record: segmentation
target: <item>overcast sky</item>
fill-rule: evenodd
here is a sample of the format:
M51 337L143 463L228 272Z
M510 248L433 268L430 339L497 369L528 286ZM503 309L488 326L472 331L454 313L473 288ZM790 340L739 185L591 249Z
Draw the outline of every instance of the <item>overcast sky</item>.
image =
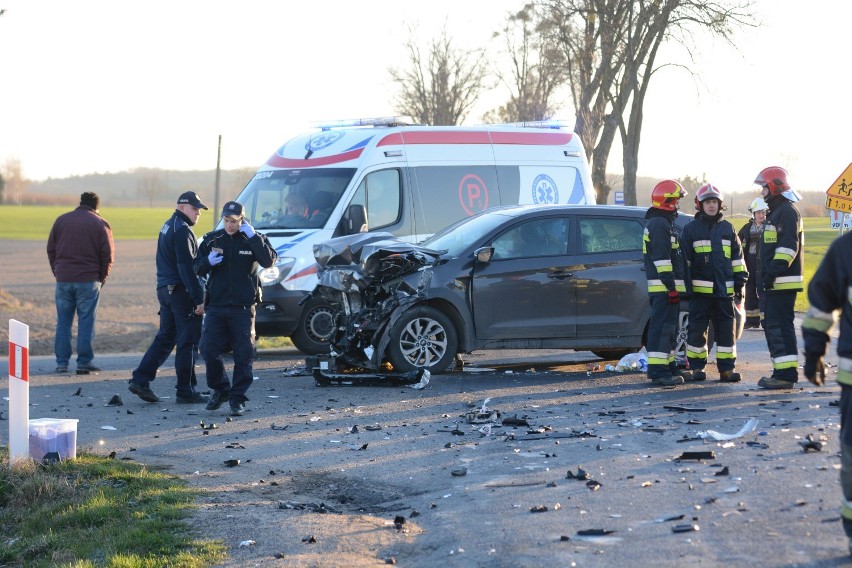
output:
M20 159L26 177L35 180L146 167L189 170L215 168L218 136L222 135L222 168L259 167L286 139L309 130L312 120L394 115L388 67L405 62L406 22L415 22L422 41L436 36L444 24L459 46L486 46L496 59L504 44L491 40L492 32L501 28L507 10L524 5L522 0L337 1L222 0L0 0L0 77L0 164L10 157ZM758 0L754 7L763 26L740 32L737 49L701 38L693 75L674 65L658 70L648 92L639 162L639 176L663 177L705 176L726 191L754 190L751 183L758 171L768 165L786 166L797 189L826 190L852 160L852 82L848 68L852 35L852 3L847 0ZM477 124L485 112L505 102L508 92L498 87L486 94L466 122ZM568 100L559 116L573 122L573 110ZM610 171L620 172L620 155L610 159ZM675 51L667 59L683 61Z

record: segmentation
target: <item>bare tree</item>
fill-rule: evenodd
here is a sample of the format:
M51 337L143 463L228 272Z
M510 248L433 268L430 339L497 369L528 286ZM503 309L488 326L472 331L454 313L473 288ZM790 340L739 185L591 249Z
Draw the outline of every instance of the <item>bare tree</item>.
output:
M464 120L484 89L488 70L487 60L483 49L467 51L456 48L444 27L440 36L431 41L428 54L424 59L417 42L414 27L409 24L409 39L404 43L408 56L408 66L401 68L389 68L389 74L400 90L395 100L396 112L412 116L421 123L435 125L456 125Z
M515 122L545 120L552 117L560 106L554 99L555 92L566 82L567 72L564 54L558 47L554 47L535 27L541 18L535 3L528 3L520 10L508 16L507 23L502 32L506 43L506 48L510 63L508 71L497 70L496 75L510 90L510 97L506 104L490 114L503 122Z
M625 200L628 204L636 204L636 177L645 98L652 74L658 69L656 61L660 46L666 41L679 41L692 54L691 37L695 29L704 29L732 44L735 27L754 25L747 9L753 5L753 0L722 1L698 0L540 0L543 11L542 29L561 45L566 54L577 116L575 129L586 147L592 163L592 176L599 202L605 202L610 189L606 182L606 165L616 134L620 135L623 148Z
M137 169L136 172L138 177L137 184L137 194L145 197L148 201L149 207L153 207L154 200L166 191L166 185L161 181L158 170Z
M4 186L3 197L3 203L10 204L20 205L24 194L30 185L30 181L24 177L21 161L17 158L9 157L6 161L3 167Z

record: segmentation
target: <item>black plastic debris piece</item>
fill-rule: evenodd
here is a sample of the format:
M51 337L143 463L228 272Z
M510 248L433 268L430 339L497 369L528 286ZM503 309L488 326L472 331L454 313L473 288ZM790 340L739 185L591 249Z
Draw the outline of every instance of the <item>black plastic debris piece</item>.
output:
M304 537L302 538L302 542L307 543L314 543L318 542L314 535L309 535L311 536Z
M615 530L603 529L585 529L576 531L577 536L607 536L615 533Z
M105 406L111 407L112 406L123 406L123 402L120 396L121 395L116 394L112 396L112 397Z
M382 430L382 426L378 424L372 424L374 425L369 425L365 426L365 430L370 431L378 431Z
M669 410L680 412L706 412L707 410L706 408L694 407L690 407L675 405L666 405L662 408Z
M685 516L684 514L678 514L672 515L662 517L655 519L655 522L660 523L675 521L683 520Z
M559 487L555 481L551 481L546 484L546 487L551 488Z
M290 425L279 426L274 423L271 424L271 429L274 430L286 430L289 426Z
M422 514L418 511L413 509L410 514L409 517L410 518L414 518L419 516Z
M212 423L208 424L203 421L202 421L198 424L200 424L200 428L203 430L209 430L218 429L218 425L214 423Z
M684 436L676 441L677 442L679 443L684 442L701 441L702 439L703 438L695 437L690 437L686 435L684 435Z
M401 515L397 515L394 519L394 525L396 529L397 530L401 530L405 524L406 523L406 519L405 517Z
M76 392L71 395L72 396L81 396L81 395L82 387L78 388Z
M531 513L537 513L546 512L550 509L545 505L537 505L535 506L534 506L529 509Z
M450 432L453 435L460 436L464 436L465 434L466 433L461 430L459 430L457 426Z
M813 434L808 434L804 440L799 441L799 443L803 448L804 453L810 450L816 451L818 452L822 450L823 446L822 442L819 441L814 438Z
M762 443L763 442L751 441L747 441L746 444L747 446L756 448L761 449L767 449L769 448L768 444Z
M570 541L570 537L566 535L561 535L559 540L563 542Z
M126 409L126 414L130 415L134 414L130 409Z
M395 386L419 383L427 369L423 368L404 373L380 372L347 373L335 372L314 368L312 373L317 386Z
M718 471L713 475L718 476L726 476L730 475L728 466L724 466L721 470Z
M461 467L451 471L451 475L454 476L458 477L465 476L467 473L467 468L463 467Z
M672 532L676 533L695 532L700 530L699 524L680 524L672 527Z
M112 451L107 457L109 459L115 459L117 455L117 453L116 451Z
M698 461L712 459L716 458L714 451L687 451L680 454L682 455L675 459L679 461L690 460L694 460Z
M527 420L522 418L518 418L516 414L515 416L511 417L503 418L502 421L502 425L507 426L530 426Z
M229 459L224 461L224 465L228 467L235 467L239 465L241 460L237 459Z
M595 491L599 490L602 486L598 481L594 480L589 480L586 484L586 485L591 491Z
M384 559L384 563L388 565L396 565L397 563L397 559L393 556L389 556Z
M0 420L6 420L6 418L4 416L2 411L0 411Z
M576 474L569 470L566 475L566 479L574 479L580 481L586 481L590 479L589 474L583 469L578 467L577 473Z
M624 410L610 410L606 411L602 411L598 413L598 416L616 416L625 414L627 412Z
M368 443L365 443L356 449L356 451L363 451L367 449L368 447Z
M828 405L828 406L833 407L839 407L840 405L840 403L839 398L838 400L830 401Z

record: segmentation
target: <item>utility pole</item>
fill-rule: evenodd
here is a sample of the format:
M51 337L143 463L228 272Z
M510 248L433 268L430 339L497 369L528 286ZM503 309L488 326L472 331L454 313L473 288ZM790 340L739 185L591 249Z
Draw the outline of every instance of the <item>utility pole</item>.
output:
M218 213L219 209L220 185L220 175L222 135L220 134L218 137L217 164L216 168L215 183L214 210L212 216L212 227L214 230L218 223L219 217Z

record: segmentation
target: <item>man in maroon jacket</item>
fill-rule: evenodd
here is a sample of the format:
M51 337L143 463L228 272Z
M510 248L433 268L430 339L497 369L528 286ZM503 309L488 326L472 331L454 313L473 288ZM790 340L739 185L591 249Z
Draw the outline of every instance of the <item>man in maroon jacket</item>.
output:
M76 374L87 374L101 370L93 364L94 355L92 345L96 312L101 287L108 276L114 260L114 241L109 223L98 214L99 198L95 193L87 192L81 195L80 205L73 211L63 214L57 218L50 233L47 245L47 252L51 268L56 280L55 298L57 313L57 321L55 339L56 373L66 373L72 352L71 341L71 330L75 312L78 318Z

